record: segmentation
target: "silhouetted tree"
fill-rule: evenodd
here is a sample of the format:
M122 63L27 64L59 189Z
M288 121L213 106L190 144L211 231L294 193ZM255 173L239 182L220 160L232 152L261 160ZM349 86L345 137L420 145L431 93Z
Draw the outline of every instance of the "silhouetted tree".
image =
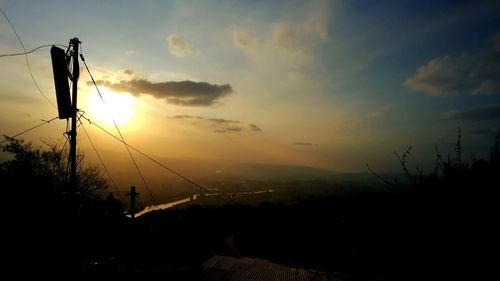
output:
M91 204L93 209L93 213L100 212L95 208L100 205L97 209L102 209L102 214L108 213L106 205L111 199L100 198L97 192L106 190L108 186L99 167L93 166L84 166L81 157L77 172L77 179L75 188L69 185L67 167L67 147L61 144L47 144L49 149L45 150L21 139L6 137L6 144L1 146L2 151L11 155L13 159L0 163L0 172L4 194L8 194L11 200L27 209L42 211L64 212L68 210L60 208L77 208L74 205ZM112 205L118 208L118 203Z
M39 274L50 276L67 274L72 271L77 271L89 256L105 254L111 247L109 238L119 232L119 225L124 221L122 204L111 195L107 197L103 192L108 186L99 168L94 166L84 166L82 161L79 161L76 188L69 185L67 166L67 150L64 144L48 144L48 149L43 149L23 140L6 137L6 142L0 146L3 152L9 154L10 159L0 164L0 174L2 195L4 214L8 214L6 222L0 221L3 232L7 237L5 241L16 246L5 255L10 257L11 268L18 274L22 274L25 267Z

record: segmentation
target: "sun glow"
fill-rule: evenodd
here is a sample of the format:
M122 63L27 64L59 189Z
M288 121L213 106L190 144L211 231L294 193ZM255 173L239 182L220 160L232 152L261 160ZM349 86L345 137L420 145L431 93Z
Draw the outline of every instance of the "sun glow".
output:
M135 114L134 107L134 98L127 94L118 94L110 91L105 88L101 88L100 90L104 100L104 103L101 99L98 94L91 94L88 101L89 106L88 110L90 115L97 120L112 125L114 121L118 125L126 125Z

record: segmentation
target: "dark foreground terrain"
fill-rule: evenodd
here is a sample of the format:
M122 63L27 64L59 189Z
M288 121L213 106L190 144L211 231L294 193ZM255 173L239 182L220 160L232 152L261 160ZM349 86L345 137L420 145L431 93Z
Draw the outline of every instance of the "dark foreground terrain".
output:
M263 203L256 206L226 204L221 206L207 207L197 205L144 215L133 222L127 219L91 217L55 222L33 214L9 226L6 242L9 248L9 256L19 274L38 273L72 278L125 277L138 280L150 280L158 278L175 278L170 280L185 280L202 279L201 264L214 255L254 257L293 267L332 273L342 280L408 280L437 279L448 280L469 272L486 273L495 263L490 257L494 252L497 240L498 200L495 183L481 182L481 187L469 182L435 191L439 186L428 186L429 190L419 190L408 187L402 191L312 198L291 204Z
M204 280L202 264L213 256L244 257L267 260L275 264L312 272L321 272L339 280L429 280L482 279L496 275L498 245L499 181L500 163L498 153L488 161L477 160L469 166L442 162L441 172L425 176L408 174L408 184L399 184L388 181L382 186L363 189L324 181L298 182L269 194L267 199L240 201L232 199L227 202L214 204L209 197L198 200L194 204L146 214L133 221L123 215L119 202L111 197L100 199L82 189L77 193L62 192L54 187L58 184L44 166L38 172L30 159L38 159L23 148L16 159L2 166L5 209L2 227L3 274L13 281L28 277L73 280ZM292 195L286 193L296 187Z

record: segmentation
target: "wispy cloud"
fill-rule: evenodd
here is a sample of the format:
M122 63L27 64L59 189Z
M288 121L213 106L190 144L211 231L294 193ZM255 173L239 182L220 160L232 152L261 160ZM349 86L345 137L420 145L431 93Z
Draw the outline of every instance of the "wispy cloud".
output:
M272 56L275 58L280 58L296 66L310 63L314 57L313 48L320 42L326 40L327 36L327 30L325 26L318 22L310 22L298 23L286 21L280 21L272 24L268 29L268 33L261 36L255 35L243 28L233 28L232 35L233 45L243 51L249 51L255 54Z
M302 146L312 146L313 144L309 142L294 142L293 145Z
M249 128L253 131L256 131L261 132L262 130L260 127L254 124L249 124Z
M239 127L233 126L231 127L225 127L216 129L213 131L219 133L234 132L239 132L244 131L244 129L243 127Z
M432 96L455 96L461 93L468 93L472 95L481 95L496 94L500 93L500 62L500 47L496 46L493 50L472 55L464 54L457 56L447 56L435 58L431 60L426 64L419 67L414 76L407 79L404 83L405 86L413 90Z
M463 110L456 110L447 112L443 114L443 118L449 120L474 120L472 121L485 120L500 119L500 104L494 104L496 105L491 105Z
M187 115L174 115L176 116L172 116L171 118L176 119L191 119L195 118L195 116Z
M191 55L193 52L193 46L182 38L180 35L174 34L172 34L167 37L167 43L170 51L174 56L179 57L185 57Z
M211 84L207 82L182 81L176 82L172 81L155 83L144 79L133 79L131 80L122 80L117 83L113 83L107 80L98 80L97 84L108 88L117 92L127 92L137 96L143 94L151 95L156 98L165 100L167 103L184 106L208 106L216 104L220 99L235 92L229 84L223 85ZM88 86L93 82L87 82Z
M463 54L462 56L456 57L447 56L433 59L426 64L418 68L414 76L408 79L404 83L404 85L413 90L425 93L425 94L433 96L453 96L458 95L461 90L466 86L466 78L470 62L470 57Z
M231 33L233 45L242 52L248 55L259 57L271 58L287 67L291 67L295 68L309 64L314 60L316 47L327 40L329 35L328 26L331 15L329 11L331 9L329 1L312 1L304 5L303 10L292 19L278 19L258 28L254 26L234 26Z
M125 69L124 72L124 74L132 76L133 75L135 75L135 72L129 69Z
M210 118L206 120L208 120L208 121L221 124L234 123L240 123L240 121L229 120L221 118Z
M218 133L243 132L246 126L243 122L236 120L232 120L221 118L206 118L201 116L189 115L175 115L168 118L179 120L196 120L196 122L190 122L191 125L196 126L200 128ZM262 131L261 128L254 124L248 124L248 128L252 131Z

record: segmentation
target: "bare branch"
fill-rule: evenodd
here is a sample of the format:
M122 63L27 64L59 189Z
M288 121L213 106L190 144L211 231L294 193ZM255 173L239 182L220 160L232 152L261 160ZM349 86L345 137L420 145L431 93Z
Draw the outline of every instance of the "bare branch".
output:
M370 172L373 175L381 181L386 184L390 186L395 186L394 184L388 181L381 176L376 173L371 169L367 163L365 163L365 164L367 168Z

